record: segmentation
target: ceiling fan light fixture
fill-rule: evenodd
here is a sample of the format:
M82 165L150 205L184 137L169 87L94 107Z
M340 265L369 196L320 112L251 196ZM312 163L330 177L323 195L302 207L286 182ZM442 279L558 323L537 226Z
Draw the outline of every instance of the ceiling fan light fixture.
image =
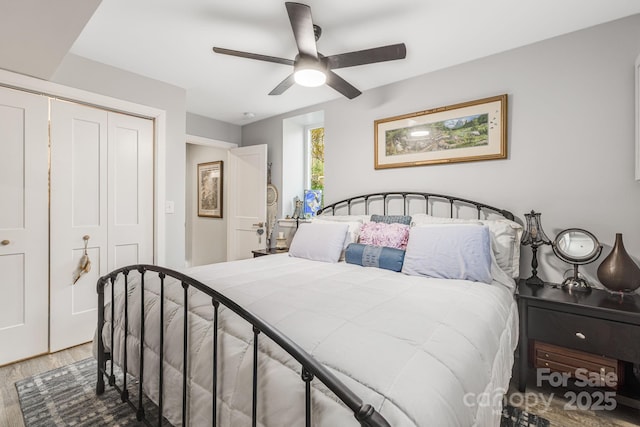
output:
M294 79L296 83L302 86L309 87L317 87L325 84L326 80L326 75L323 71L313 68L300 68L295 71L294 75Z
M313 23L310 6L301 3L286 1L285 5L298 51L294 60L265 55L227 49L214 46L212 50L216 53L292 66L294 67L294 72L290 74L271 91L268 95L280 95L296 83L301 86L316 87L326 84L349 99L353 99L362 93L332 70L406 58L406 46L401 43L328 56L318 53L316 44L321 34L321 28Z

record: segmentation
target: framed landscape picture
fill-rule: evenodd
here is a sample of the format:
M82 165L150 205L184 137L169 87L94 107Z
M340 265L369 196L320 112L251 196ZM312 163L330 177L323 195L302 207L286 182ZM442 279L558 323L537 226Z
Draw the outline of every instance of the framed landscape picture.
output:
M507 94L423 111L374 121L374 169L390 168L507 158Z
M223 161L214 161L216 162L202 163L197 165L198 201L198 216L202 217L223 218L222 210L223 190Z

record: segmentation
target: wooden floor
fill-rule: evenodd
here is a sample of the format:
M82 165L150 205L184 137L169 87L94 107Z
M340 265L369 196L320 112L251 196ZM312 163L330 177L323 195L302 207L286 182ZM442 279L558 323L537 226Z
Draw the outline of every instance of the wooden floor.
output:
M614 411L566 411L564 407L567 401L562 397L562 393L555 390L540 389L528 386L526 395L519 394L513 386L509 391L507 400L515 406L524 406L528 411L549 419L553 427L627 427L640 426L640 410L619 406ZM91 356L91 344L86 344L53 354L42 356L0 368L0 427L24 427L23 420L14 383L18 380L81 360ZM547 411L541 399L547 400L555 394ZM525 398L529 400L529 405L518 405Z
M519 393L512 385L507 396L507 401L514 406L520 407L529 412L543 417L549 420L552 426L563 427L631 427L640 426L640 410L619 405L613 410L568 410L564 408L575 406L575 402L564 398L564 390L547 388L527 387L526 393ZM550 398L550 405L546 405Z
M5 366L0 368L0 427L24 427L23 419L14 382L36 374L41 373L85 359L92 356L91 348L91 344L85 344L53 354L38 357L21 362Z

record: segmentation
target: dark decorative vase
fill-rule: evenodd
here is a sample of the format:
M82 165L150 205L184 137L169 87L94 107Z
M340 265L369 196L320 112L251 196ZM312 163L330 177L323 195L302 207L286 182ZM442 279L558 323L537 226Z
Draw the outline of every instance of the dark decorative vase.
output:
M640 269L625 250L621 233L617 233L615 243L611 252L603 261L598 268L597 275L599 280L609 291L627 293L635 291L640 285Z

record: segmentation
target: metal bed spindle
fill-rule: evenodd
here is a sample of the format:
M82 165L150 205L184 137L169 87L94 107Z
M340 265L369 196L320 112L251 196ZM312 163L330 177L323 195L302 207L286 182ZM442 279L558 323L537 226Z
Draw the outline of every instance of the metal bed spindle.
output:
M217 381L218 359L218 312L220 303L213 298L212 299L212 304L214 308L213 333L213 371L212 386L212 423L213 427L215 427L217 423Z
M307 369L302 365L301 373L301 377L305 384L305 427L311 427L311 382L313 379L313 374L307 371Z
M186 426L186 417L187 387L187 378L188 359L187 361L188 353L188 292L189 284L182 280L182 284L184 295L183 306L184 304L183 321L183 335L184 339L183 344L183 368L182 413L182 426Z
M122 367L123 371L123 388L121 392L121 398L122 402L127 402L129 398L129 393L127 387L127 362L128 358L127 347L128 325L128 292L125 291L128 289L128 282L129 272L125 270L124 275L125 284L124 301L124 327L123 356L124 362ZM112 288L114 287L114 283L112 281ZM114 322L112 318L112 325ZM114 305L112 300L112 306ZM113 331L112 334L113 337Z
M257 382L258 374L257 370L258 366L258 337L260 330L255 326L253 326L253 379L252 412L252 427L256 427L257 423Z
M145 269L139 266L138 270L140 274L140 306L141 310L140 321L140 341L139 346L140 351L139 374L138 404L136 415L137 420L141 422L145 417L143 405L143 390L144 368L144 362L145 322L145 306L144 301ZM113 318L112 320L112 325L115 323ZM113 307L114 301L111 302Z
M111 386L115 385L114 364L114 359L113 355L114 351L114 323L112 320L111 325L111 344L110 349L111 347L112 356L110 362L110 370L111 372L109 378L109 385ZM111 301L114 301L114 291L115 285L114 287L115 278L112 278L111 283ZM111 318L114 319L115 313L114 304L111 304Z
M160 343L159 356L160 360L159 367L158 402L158 427L162 426L163 415L164 373L164 282L166 275L161 272L158 275L160 282L160 326Z

